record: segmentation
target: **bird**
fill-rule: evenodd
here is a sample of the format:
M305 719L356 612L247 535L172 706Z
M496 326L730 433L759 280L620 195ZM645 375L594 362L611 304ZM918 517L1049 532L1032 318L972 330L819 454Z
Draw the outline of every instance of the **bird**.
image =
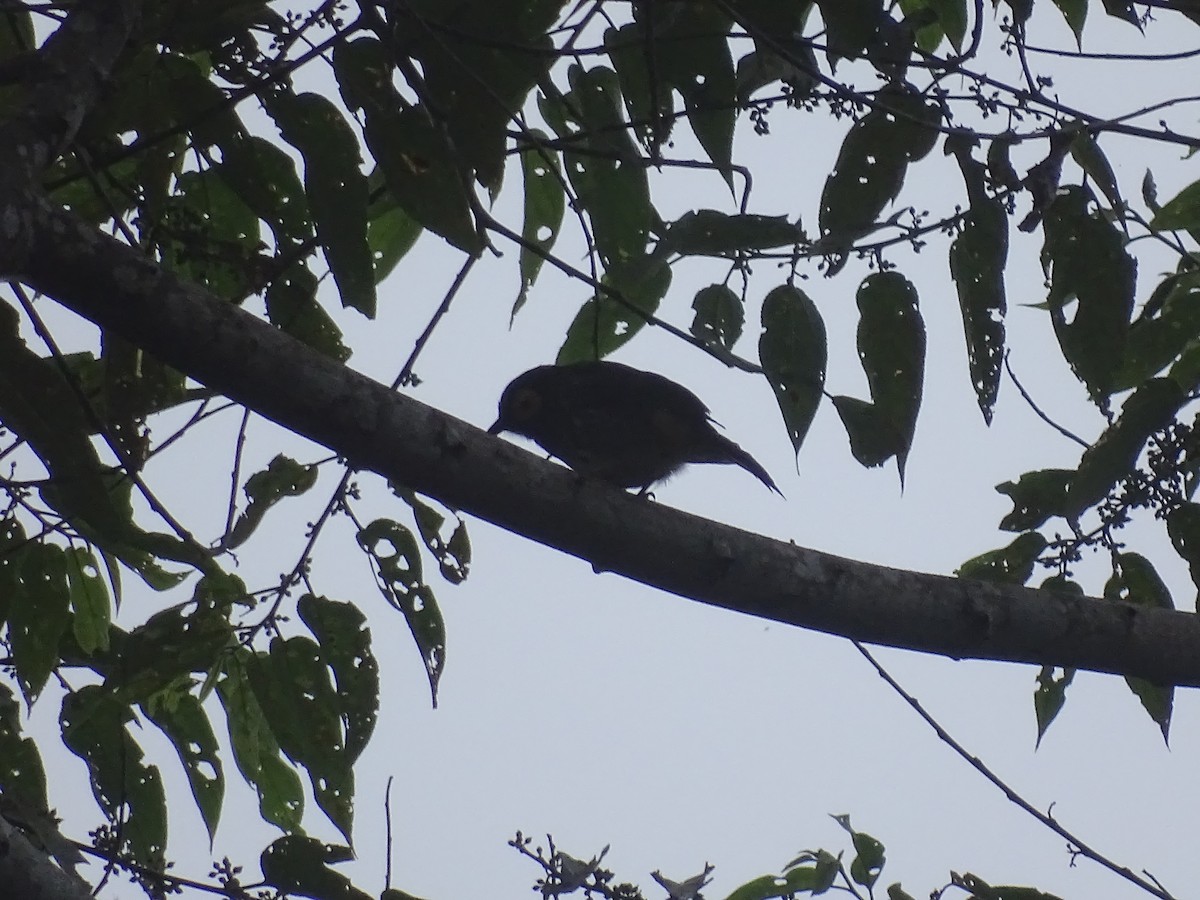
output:
M663 376L608 360L537 366L515 377L501 393L497 419L487 431L495 435L508 431L528 438L581 475L645 494L651 485L672 475L689 463L735 464L750 472L772 491L783 495L765 469L746 451L716 430L706 405L687 388Z

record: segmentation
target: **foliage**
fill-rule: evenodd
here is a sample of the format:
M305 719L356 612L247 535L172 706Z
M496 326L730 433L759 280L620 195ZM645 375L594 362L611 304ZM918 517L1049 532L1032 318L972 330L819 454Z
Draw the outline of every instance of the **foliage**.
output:
M1113 560L1105 598L1168 607L1175 605L1148 558L1122 548L1119 531L1141 509L1157 518L1200 586L1197 430L1191 407L1200 385L1199 181L1161 203L1149 171L1137 199L1119 186L1103 147L1116 135L1195 149L1196 136L1063 106L1028 55L1035 3L969 4L964 0L777 2L758 0L575 5L556 0L376 3L147 0L140 27L68 146L39 175L48 201L141 249L147 258L230 304L263 307L270 323L339 363L353 353L326 296L369 320L378 312L382 279L404 267L417 242L446 241L470 263L498 242L520 248L512 315L530 315L535 284L552 266L588 292L557 353L560 362L610 355L650 325L769 382L797 454L823 399L832 401L856 461L905 471L922 407L927 338L917 289L901 268L913 251L940 240L960 308L972 390L990 422L1004 374L1010 221L1040 236L1046 313L1062 357L1108 424L1083 445L1077 467L1029 471L998 487L1014 507L999 525L1015 539L964 564L962 574L1024 584L1044 569L1054 590L1075 590L1073 568L1095 548ZM85 765L109 828L104 852L151 873L164 867L168 843L162 774L139 746L138 726L153 725L172 743L210 835L219 825L229 761L218 752L217 729L227 733L236 770L258 795L261 816L285 832L262 859L269 884L315 896L361 893L326 872L346 852L305 836L303 772L321 812L351 841L354 762L371 736L379 704L377 665L358 599L330 599L308 569L331 520L345 518L385 597L411 629L435 699L447 638L423 555L453 584L468 576L471 546L462 520L396 485L413 521L358 520L358 490L344 461L276 458L247 476L241 450L253 410L237 410L110 332L95 347L66 353L26 291L14 283L0 326L0 419L6 431L0 598L8 683L0 685L0 789L29 809L47 810L45 775L35 743L21 733L18 697L31 708L54 681L62 687L62 738ZM764 202L733 150L749 128L766 137L782 116L838 121L842 142L831 172L797 172L822 186L813 231ZM210 453L201 423L241 416L228 449L232 476L224 527L196 528L159 499L146 474L175 443ZM826 393L829 341L820 308L798 284L812 270L857 283L857 351L870 399ZM337 471L322 514L307 529L303 551L275 585L247 586L230 573L235 551L253 553L256 533ZM11 3L0 25L0 66L35 78L37 52L76 12L77 3ZM732 192L729 209L674 208L656 189L659 171L700 171ZM787 868L785 893L810 890L832 873L873 884L865 836L851 831L856 855L848 870L824 850ZM676 327L663 303L677 273L714 270L725 273L695 292L691 326ZM175 592L144 622L116 624L131 572L153 592ZM1044 670L1035 704L1042 733L1061 707L1072 674ZM1081 47L1094 4L1042 0L1038 21L1060 15ZM1131 680L1131 688L1166 736L1172 708L1171 688ZM1168 271L1143 290L1133 243L1150 238L1169 259ZM963 188L928 198L907 183L917 167L937 168ZM995 44L1020 60L1020 82L992 76L983 59ZM1154 14L1181 28L1198 20L1187 4L1162 3ZM501 221L494 201L504 192L520 194L521 226ZM1105 0L1106 14L1141 29L1142 6ZM3 87L5 117L29 99L15 81ZM964 887L979 897L1016 895L976 879ZM758 362L743 357L753 317L759 320ZM775 878L734 896L783 896ZM396 382L411 384L420 343Z

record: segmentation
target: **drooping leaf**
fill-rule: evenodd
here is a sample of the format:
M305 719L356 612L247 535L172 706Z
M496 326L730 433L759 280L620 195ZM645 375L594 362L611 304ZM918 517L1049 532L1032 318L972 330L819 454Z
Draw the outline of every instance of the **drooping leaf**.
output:
M1139 553L1123 552L1116 555L1114 574L1104 586L1104 599L1119 600L1141 606L1163 609L1175 609L1169 589L1150 561ZM1156 684L1137 676L1125 676L1125 680L1148 714L1161 730L1164 740L1168 742L1173 703L1174 686Z
M454 517L455 525L448 538L443 537L444 516L423 500L412 490L392 482L390 486L394 494L402 499L412 508L418 531L425 545L437 560L443 577L452 584L458 584L465 580L469 572L471 560L471 546L465 523L458 515Z
M231 529L226 545L231 548L239 547L255 530L268 510L286 497L300 496L316 484L318 473L317 466L302 464L280 453L274 457L266 469L253 473L247 480L243 489L249 502Z
M436 707L438 683L445 664L446 642L445 624L432 591L423 579L420 549L412 533L397 522L386 519L376 519L357 534L358 543L373 561L385 599L404 615L422 658L430 685L433 702Z
M306 770L318 805L348 841L352 832L354 781L350 758L345 746L342 722L338 714L337 694L332 682L330 670L322 658L319 645L305 637L273 638L269 652L260 652L247 659L249 682L259 706L281 750L294 762Z
M59 663L59 642L71 625L70 600L71 596L66 552L60 547L44 542L33 542L24 547L20 554L19 584L11 585L15 590L8 607L8 641L11 648L11 661L27 704L32 705L43 689L50 674Z
M5 802L19 804L20 808L32 813L49 811L45 770L35 738L22 734L19 702L7 685L0 683L0 794Z
M901 440L894 425L877 406L868 401L848 396L836 395L832 400L849 438L851 453L860 464L868 468L880 466L895 455Z
M1125 348L1133 306L1136 277L1136 263L1126 250L1124 235L1100 215L1088 212L1089 198L1086 190L1074 186L1061 189L1046 211L1044 219L1045 242L1041 260L1051 282L1047 301L1063 355L1096 400L1106 398L1112 391ZM1075 304L1074 317L1068 321L1065 307Z
M561 230L566 202L563 177L557 151L539 143L532 143L521 149L521 161L524 180L524 215L522 233L523 239L546 253L550 252ZM544 261L543 256L524 245L521 249L519 263L521 286L513 311L513 317L525 303L529 290L536 280ZM529 135L535 142L547 140L546 135L538 130L532 130Z
M817 0L827 32L828 57L832 68L839 59L856 59L875 41L880 19L884 16L882 0Z
M654 314L671 284L671 268L658 254L652 254L614 261L605 272L603 283L618 293L622 301L606 293L585 303L570 326L557 357L558 365L603 358L625 344L645 326L648 316Z
M1166 426L1187 398L1175 381L1167 378L1157 378L1145 382L1124 404L1120 415L1083 454L1067 492L1065 513L1068 518L1076 517L1106 496L1117 482L1131 473L1138 457L1150 436Z
M814 417L822 396L827 362L827 342L824 324L815 305L805 293L789 284L771 289L764 301L762 311L763 331L759 340L759 357L764 373L773 390L794 450L798 453Z
M128 725L133 719L132 710L100 686L88 685L65 695L60 718L63 741L70 750L87 764L94 797L111 824L122 823L116 831L120 838L121 849L142 866L152 869L161 864L167 836L167 811L165 794L159 770L143 762L144 754L129 732Z
M1200 504L1187 502L1172 510L1167 518L1167 530L1173 546L1181 558L1187 563L1193 584L1200 588ZM1196 608L1200 610L1200 594L1198 594Z
M848 815L836 815L831 817L845 830L850 834L855 853L850 868L850 874L854 881L868 888L873 887L880 874L885 862L885 847L879 840L866 833L853 829Z
M338 108L322 95L308 92L295 95L285 90L263 95L266 109L279 127L283 138L303 155L305 164L304 182L310 213L344 307L356 309L368 318L374 318L376 311L374 264L367 239L368 219L368 192L366 175L362 174L358 140Z
M317 279L301 262L290 267L274 279L266 293L266 308L269 320L282 330L327 356L340 362L350 359L351 351L343 342L341 330L317 300Z
M695 313L690 330L692 335L710 345L730 352L742 333L745 313L741 299L728 286L721 284L713 284L699 290L695 295L692 306Z
M278 743L250 684L247 665L250 654L244 650L226 655L223 664L223 677L217 682L216 690L225 712L234 760L242 777L253 786L258 795L260 815L265 820L288 832L299 831L304 809L304 791L297 772L282 759Z
M364 615L355 605L305 593L298 602L297 609L302 620L317 639L322 659L334 675L337 698L337 709L345 735L345 751L351 763L356 760L370 739L378 717L379 693L378 663L371 650L371 635Z
M1082 48L1082 34L1087 15L1087 0L1053 0L1075 37L1078 47Z
M1143 311L1130 328L1121 365L1115 376L1114 385L1117 390L1135 388L1179 358L1181 365L1172 368L1171 375L1184 390L1191 390L1197 385L1191 373L1195 371L1194 366L1184 364L1184 357L1192 352L1200 339L1200 273L1170 274L1155 288Z
M65 550L65 560L72 614L72 629L77 645L87 654L108 649L111 620L111 603L104 580L101 576L93 552L80 547L73 547Z
M186 774L192 794L208 832L210 843L214 838L223 803L225 782L218 744L206 712L199 699L184 689L161 696L154 703L142 706L149 719L166 735L174 747Z

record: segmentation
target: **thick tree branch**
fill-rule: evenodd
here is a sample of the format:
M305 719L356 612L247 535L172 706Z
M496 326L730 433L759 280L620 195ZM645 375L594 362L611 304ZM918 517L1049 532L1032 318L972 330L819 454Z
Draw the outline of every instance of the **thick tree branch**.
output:
M887 569L808 550L709 521L593 483L373 381L317 353L257 318L184 282L127 247L42 200L24 218L32 223L31 254L21 271L11 273L100 326L120 334L175 367L289 429L343 454L356 467L372 470L459 509L643 583L727 609L869 642L950 656L1028 662L1138 675L1163 684L1200 685L1200 618L1188 613L1142 608L1062 594Z
M0 819L0 896L27 900L91 900L91 888L79 878L56 866L44 852L35 848L19 830L2 817Z

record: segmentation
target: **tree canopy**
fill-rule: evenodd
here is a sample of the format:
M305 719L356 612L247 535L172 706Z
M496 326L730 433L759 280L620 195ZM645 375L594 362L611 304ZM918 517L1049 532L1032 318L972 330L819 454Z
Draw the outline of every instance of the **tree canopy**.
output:
M628 577L701 602L875 644L1042 666L1034 705L1040 736L1052 723L1076 668L1121 674L1166 737L1175 686L1200 686L1200 627L1126 528L1136 517L1200 579L1199 463L1194 402L1200 387L1200 182L1163 192L1182 176L1150 167L1134 192L1109 161L1116 145L1184 156L1200 146L1175 79L1154 78L1127 108L1119 92L1090 109L1076 101L1071 65L1156 66L1191 60L1196 51L1160 53L1150 39L1196 31L1200 7L1189 0L976 0L636 0L626 3L501 0L276 3L263 0L111 0L106 3L9 2L0 18L0 268L6 279L0 370L4 513L0 534L0 619L7 666L0 687L0 825L14 821L70 874L79 858L53 825L39 738L26 732L30 709L57 697L62 740L87 770L104 823L92 848L158 895L170 851L162 761L146 755L137 729L156 728L174 748L210 837L220 821L230 763L257 795L261 817L285 833L262 853L263 885L309 897L366 896L335 871L346 850L304 835L306 794L347 842L353 841L354 763L372 737L383 693L362 602L312 575L334 521L346 520L384 598L407 622L435 704L448 640L435 588L469 576L473 515ZM580 478L414 399L426 348L461 290L494 255L509 261L511 319L539 316L538 289L549 279L570 290L575 317L545 353L561 364L606 357L653 331L770 387L783 433L799 455L820 408L836 412L851 456L865 468L893 465L903 486L927 384L928 341L915 258L937 258L944 295L957 297L960 342L980 418L990 424L1001 389L1013 390L1078 449L1073 462L1010 473L1004 545L963 562L955 578L883 569L748 533ZM1053 347L1098 425L1081 435L1046 413L1008 365L1009 277L1016 266L1040 266L1046 289L1019 302L1041 309ZM386 338L363 329L397 293L429 293L420 264L437 251L457 268L389 386L354 370L353 355ZM244 471L245 435L263 419L325 448ZM792 881L748 886L739 899L827 889L839 868L824 850L791 866ZM169 498L192 476L191 460L227 459L216 517ZM835 284L857 304L856 347L830 342L815 280ZM364 518L356 471L382 474L405 516ZM873 886L883 853L845 820L857 856L845 882ZM791 133L837 133L836 157L824 172ZM856 397L826 379L835 360L854 354L867 390ZM1089 34L1116 21L1125 31L1123 53L1088 53ZM250 554L267 555L278 581L248 585L236 568ZM319 517L302 524L284 515L295 497L321 495ZM300 551L282 560L271 529L300 536ZM55 878L21 858L28 885ZM1094 558L1107 570L1095 584L1078 574ZM231 892L243 889L230 869L216 876ZM571 882L559 856L546 876ZM1001 897L968 878L963 891ZM216 442L209 423L232 422Z

